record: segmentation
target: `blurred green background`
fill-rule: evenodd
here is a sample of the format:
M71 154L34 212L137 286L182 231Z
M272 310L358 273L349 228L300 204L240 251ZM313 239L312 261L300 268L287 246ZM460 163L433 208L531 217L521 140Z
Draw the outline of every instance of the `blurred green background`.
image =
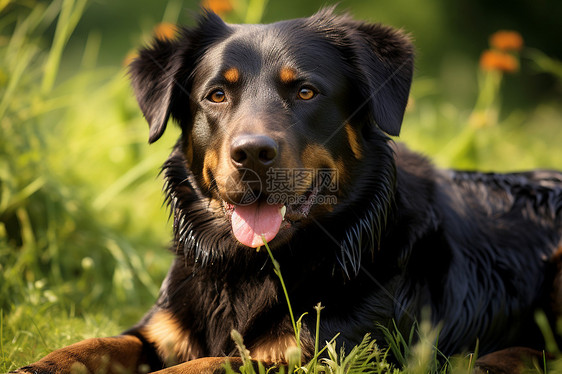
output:
M155 27L163 22L191 25L200 5L197 1L86 0L0 0L0 372L7 372L58 347L87 337L116 334L139 319L153 302L172 257L166 250L170 239L171 227L162 197L159 170L179 133L172 126L163 139L149 147L147 141L148 131L128 84L124 64L135 49L147 43ZM540 167L562 169L562 46L560 42L562 2L553 0L529 1L441 0L343 0L337 2L339 11L347 11L357 18L390 24L412 33L417 49L417 70L400 140L433 158L438 166L507 171ZM270 22L287 18L308 16L331 1L264 0L208 1L214 6L233 6L223 17L232 22L257 21ZM500 29L516 30L523 36L525 48L512 54L520 64L517 72L483 71L479 66L480 53L489 48L489 35Z

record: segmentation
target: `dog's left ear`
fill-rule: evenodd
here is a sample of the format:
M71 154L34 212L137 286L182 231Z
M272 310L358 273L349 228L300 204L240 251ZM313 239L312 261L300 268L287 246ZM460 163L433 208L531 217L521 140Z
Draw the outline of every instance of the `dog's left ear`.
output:
M179 64L174 62L174 53L177 49L176 42L166 39L155 38L152 45L139 51L139 56L129 65L129 71L131 78L131 82L139 105L149 125L150 130L149 137L149 143L153 143L161 137L165 130L171 113L171 106L172 94L175 84L175 78Z
M363 100L368 100L369 110L371 117L381 129L390 135L395 136L399 135L404 114L408 100L414 67L414 48L408 36L402 32L393 28L379 24L373 24L358 22L348 18L345 23L349 32L347 37L352 40L354 52L356 59L354 63L360 74Z
M204 10L199 17L197 26L192 28L182 28L179 33L179 37L175 39L155 38L150 46L141 49L137 58L130 64L129 68L133 89L140 107L150 127L149 143L155 142L163 135L170 117L187 122L179 124L183 127L190 125L189 110L190 90L188 78L192 71L199 56L204 54L209 45L222 38L229 33L229 29L219 16L210 11Z

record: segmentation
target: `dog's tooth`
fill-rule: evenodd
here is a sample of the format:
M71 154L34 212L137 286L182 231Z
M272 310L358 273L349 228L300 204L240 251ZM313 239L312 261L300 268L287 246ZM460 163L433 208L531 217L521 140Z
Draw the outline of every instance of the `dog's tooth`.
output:
M284 204L280 210L283 220L285 219L286 210L287 210L286 206Z

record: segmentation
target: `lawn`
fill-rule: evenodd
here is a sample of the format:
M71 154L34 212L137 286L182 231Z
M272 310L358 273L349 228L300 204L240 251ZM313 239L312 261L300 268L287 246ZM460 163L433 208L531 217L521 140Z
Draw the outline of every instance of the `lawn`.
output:
M87 33L79 53L72 46L72 35L94 6L85 0L21 1L0 0L0 372L7 372L30 362L59 347L90 337L115 335L137 321L153 302L173 256L167 250L172 228L163 202L159 170L179 133L175 128L154 145L147 146L148 128L133 97L124 65L132 48L142 45L160 22L175 23L183 5L196 9L197 4L170 1L163 9L163 18L140 28L127 46L108 42L109 53L100 32ZM562 168L562 89L562 63L525 41L523 47L505 51L515 66L483 64L478 51L468 59L452 59L451 68L417 70L400 141L431 157L440 167L508 171L536 168ZM433 334L422 322L422 344L409 346L409 337L394 336L394 351L403 353L404 372L420 373L443 370L435 366L434 353L427 343ZM385 353L369 342L342 356L336 342L325 347L337 373L358 362L355 372L362 372L361 362L377 362L378 373L399 371L385 363ZM228 20L255 22L273 17L266 10L279 8L279 3L252 0L250 5L240 0L235 8L223 10ZM547 92L522 106L513 91L525 96L526 83L535 78L548 86ZM472 362L468 356L448 366L465 373ZM357 0L346 5L360 13L365 4ZM119 63L107 63L115 49L120 49ZM453 97L442 94L451 90L451 85L459 92ZM482 50L498 48L482 40Z

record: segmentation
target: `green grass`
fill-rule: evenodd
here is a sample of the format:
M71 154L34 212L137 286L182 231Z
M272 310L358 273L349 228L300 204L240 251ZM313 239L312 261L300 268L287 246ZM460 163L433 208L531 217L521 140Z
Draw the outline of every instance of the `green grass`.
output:
M84 56L76 61L74 72L63 80L59 70L65 46L80 17L89 8L84 0L57 0L50 2L28 0L24 1L0 1L0 372L6 372L28 363L59 347L90 337L114 335L136 322L154 301L161 281L172 259L166 248L171 231L162 202L159 169L179 133L171 126L162 140L149 148L147 144L147 126L132 95L124 69L120 67L103 68L95 65L101 42L94 32L84 50ZM479 81L482 98L473 98L481 106L472 111L462 111L438 96L440 80L419 76L414 83L411 104L406 115L402 139L412 147L432 156L438 165L491 170L513 170L540 167L556 168L562 165L562 135L555 125L562 122L562 110L558 104L545 102L530 110L503 111L501 101L502 77L490 94L486 88L493 76L481 74ZM385 360L387 352L368 338L353 351L343 352L338 346L337 339L325 345L317 342L316 352L324 350L326 358L294 365L316 372L351 373L357 372L398 373L440 372L447 369L436 366L432 332L422 322L420 326L421 344L411 345L409 339L389 331L396 352L401 352L404 369L391 367ZM529 66L536 71L561 77L560 63L531 48L522 52ZM233 20L260 20L266 1L253 0L233 12ZM451 371L467 373L473 360L461 358L447 365ZM478 110L496 113L483 127L470 124ZM177 2L170 2L169 9L178 9ZM296 331L300 321L293 318Z
M83 1L64 0L47 3L41 2L12 3L2 10L0 26L0 217L0 309L2 314L0 344L0 372L6 372L40 356L55 348L81 339L86 336L115 334L136 321L153 301L171 258L166 249L170 231L165 208L161 206L161 188L158 180L159 166L169 152L164 142L148 151L144 122L138 112L122 68L104 69L78 66L75 74L67 81L56 80L57 68L65 43L84 7ZM49 41L42 36L51 26L56 28L54 39Z

